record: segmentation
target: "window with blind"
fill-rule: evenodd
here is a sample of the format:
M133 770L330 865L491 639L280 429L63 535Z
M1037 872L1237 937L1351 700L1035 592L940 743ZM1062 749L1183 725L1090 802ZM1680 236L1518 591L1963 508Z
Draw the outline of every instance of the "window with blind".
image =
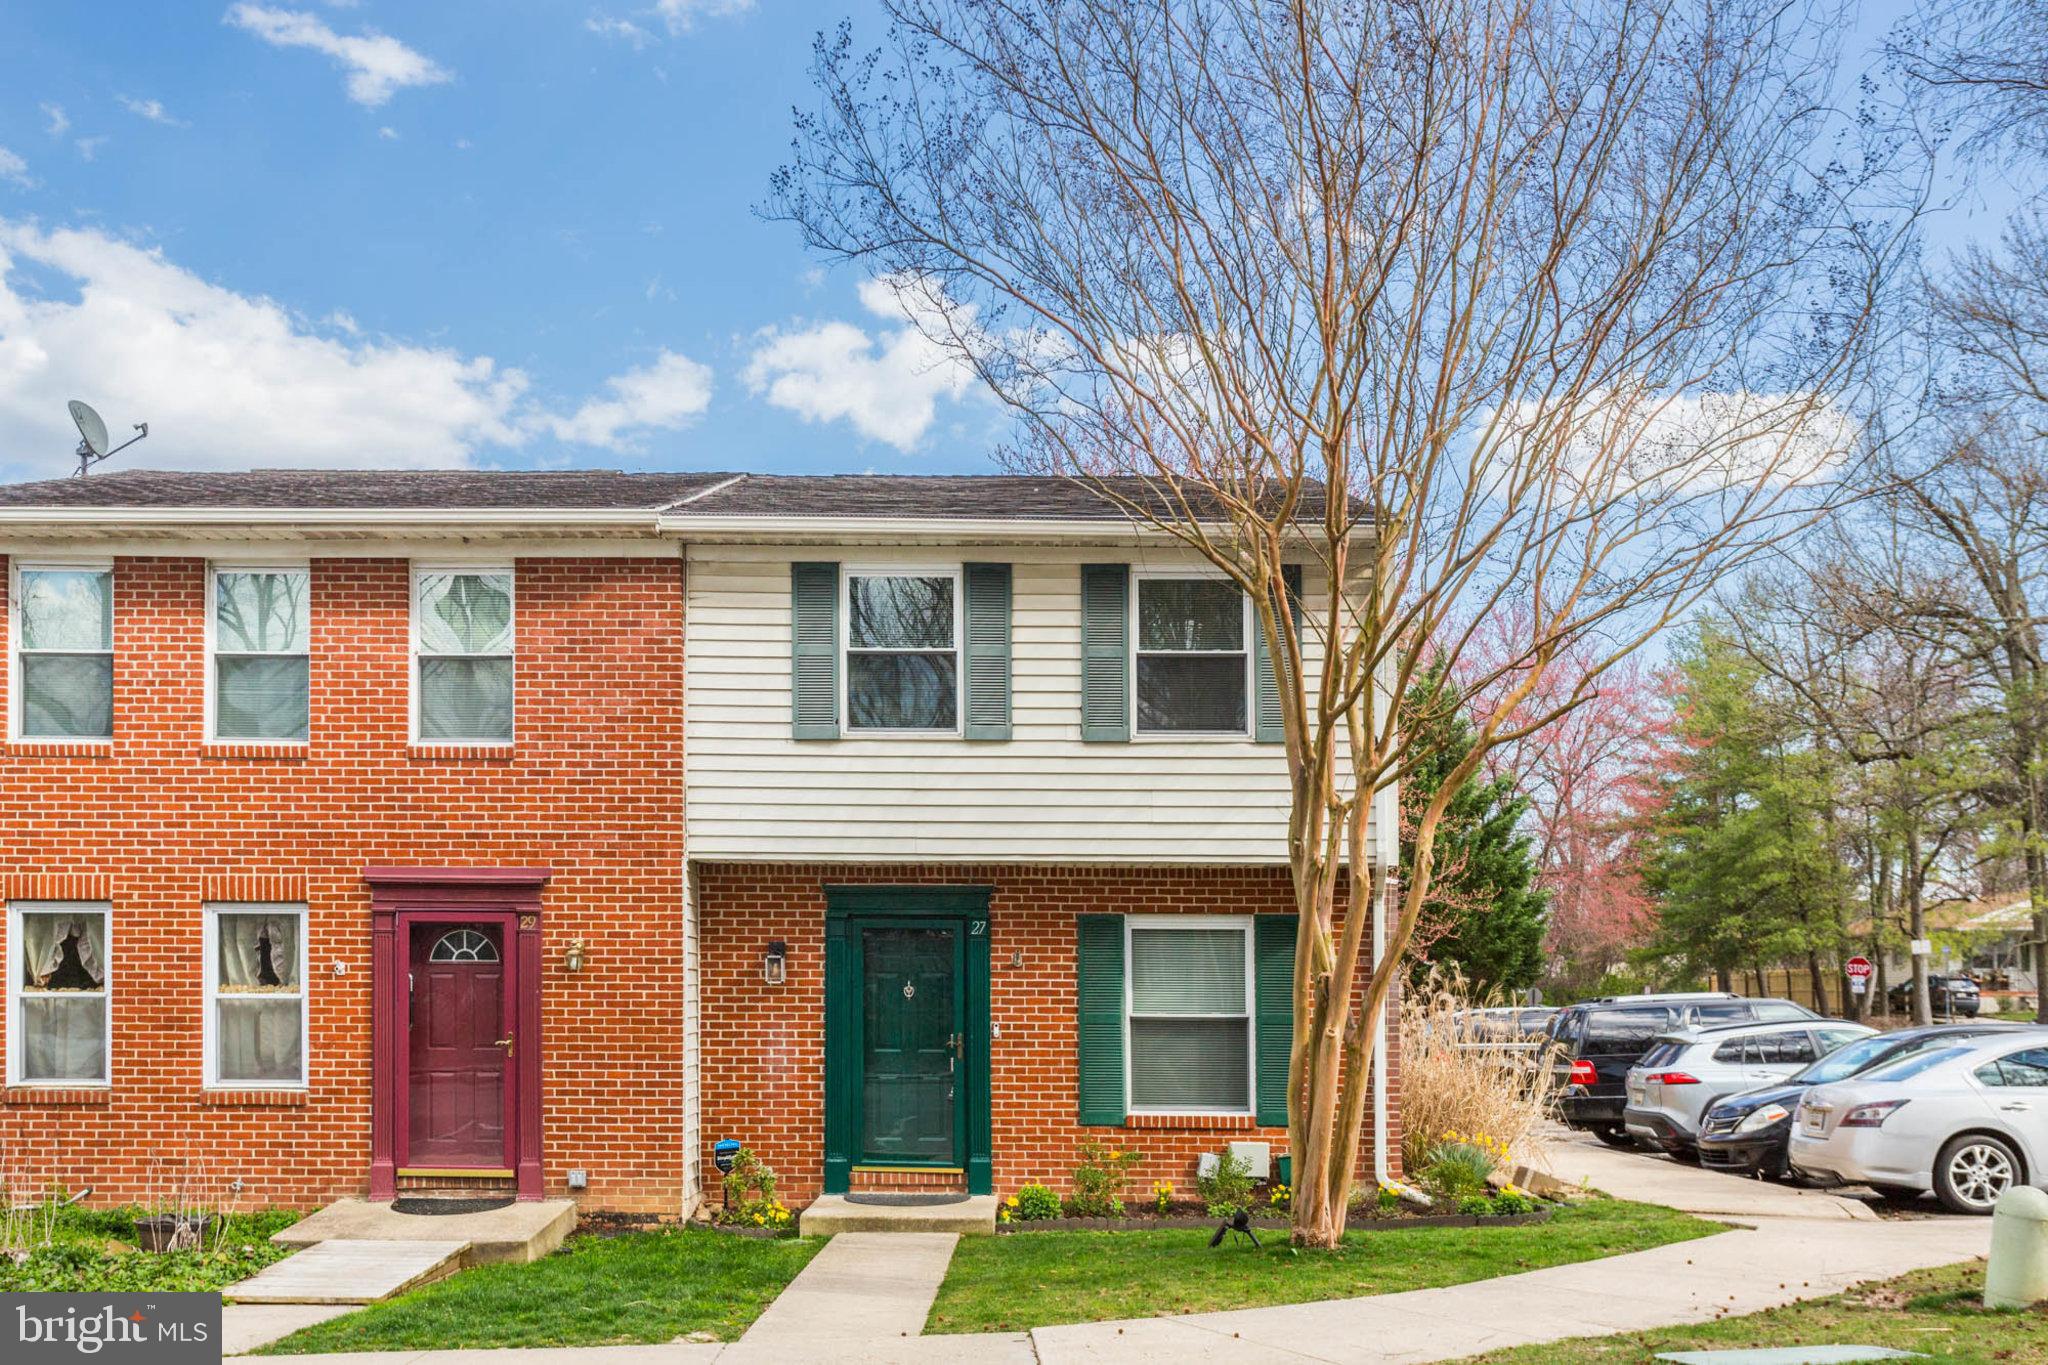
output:
M207 906L205 957L206 1006L205 1079L206 1085L257 1088L303 1086L306 1081L305 914L303 905L237 905Z
M422 569L415 575L414 650L415 733L420 740L434 742L503 743L514 736L514 573L508 569Z
M108 906L102 904L21 903L10 906L8 945L8 1080L14 1084L103 1084L109 1080Z
M853 571L846 574L846 726L847 730L958 732L959 680L958 576L954 573L882 574Z
M16 571L13 630L18 701L13 719L17 734L26 738L110 738L112 734L113 644L112 569L102 566L22 566Z
M1248 725L1250 677L1246 596L1233 582L1214 578L1180 578L1139 575L1135 580L1137 629L1134 633L1134 669L1138 733L1245 734Z
M1128 1095L1130 1112L1245 1113L1252 1110L1252 1033L1251 923L1248 919L1186 918L1155 922L1132 916L1127 922Z
M213 739L302 742L309 737L309 703L310 575L307 569L214 568L210 582L211 714Z

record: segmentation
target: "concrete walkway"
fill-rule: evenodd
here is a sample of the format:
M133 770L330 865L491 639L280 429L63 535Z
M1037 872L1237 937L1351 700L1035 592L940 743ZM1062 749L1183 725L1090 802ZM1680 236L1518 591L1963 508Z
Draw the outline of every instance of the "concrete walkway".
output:
M1673 1207L1700 1215L1747 1220L1766 1218L1821 1219L1878 1222L1880 1217L1863 1201L1829 1192L1726 1174L1660 1155L1612 1149L1592 1136L1556 1127L1545 1137L1540 1165L1566 1184L1590 1186L1618 1198Z

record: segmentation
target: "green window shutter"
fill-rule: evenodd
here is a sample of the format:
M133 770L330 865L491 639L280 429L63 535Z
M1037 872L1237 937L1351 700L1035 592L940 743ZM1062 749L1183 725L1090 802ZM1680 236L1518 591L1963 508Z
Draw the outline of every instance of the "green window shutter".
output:
M791 565L792 655L792 734L795 739L837 739L839 564L827 562L797 562Z
M1125 564L1090 564L1081 566L1082 652L1082 740L1091 742L1124 741L1130 739L1129 694L1129 567Z
M1254 956L1255 1107L1258 1124L1279 1127L1288 1123L1289 1069L1293 1037L1292 997L1298 916L1290 915L1258 915L1254 920Z
M1268 648L1264 631L1262 627L1255 632L1255 741L1262 743L1283 743L1285 738L1277 670ZM1285 565L1282 570L1285 587L1293 612L1298 636L1301 619L1302 571L1300 565Z
M1112 914L1084 914L1077 916L1077 1022L1079 1122L1084 1125L1123 1125L1126 1120L1123 1030L1124 976L1124 917Z
M964 736L970 740L1008 740L1011 736L1012 566L1006 563L971 563L964 566L964 634L966 710Z

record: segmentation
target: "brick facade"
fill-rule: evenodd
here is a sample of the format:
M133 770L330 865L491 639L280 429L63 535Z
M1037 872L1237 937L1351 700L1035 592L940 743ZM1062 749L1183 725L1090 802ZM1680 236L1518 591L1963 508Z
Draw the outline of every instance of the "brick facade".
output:
M685 1200L682 879L683 568L676 558L538 558L516 564L516 743L491 751L408 746L409 565L402 559L314 559L311 569L311 740L291 751L203 743L205 562L196 558L121 557L115 561L115 739L110 743L9 743L0 754L0 892L10 899L98 899L111 901L111 1087L6 1091L0 1109L0 1170L30 1188L56 1179L103 1202L148 1197L154 1157L202 1158L212 1178L242 1181L241 1206L309 1205L364 1190L370 1154L370 918L365 866L549 867L555 875L543 894L544 1161L547 1193L562 1194L567 1168L588 1170L587 1208L674 1214ZM202 905L225 900L303 900L309 907L310 1085L304 1092L207 1092L202 1085ZM582 973L564 971L561 947L580 937L589 955Z
M1161 1178L1192 1194L1195 1158L1233 1139L1268 1139L1284 1150L1286 1130L1258 1127L1249 1117L1200 1119L1136 1117L1124 1128L1081 1127L1077 1119L1075 916L1083 912L1226 914L1291 913L1293 906L1285 868L1121 868L1099 867L713 864L695 868L702 973L703 1169L710 1171L710 1144L728 1136L749 1144L778 1172L780 1189L794 1206L819 1194L823 1161L825 884L977 885L994 888L990 908L992 1145L995 1186L999 1195L1035 1179L1066 1191L1082 1139L1093 1135L1135 1146L1145 1155L1130 1184L1141 1195ZM763 984L759 958L765 943L780 939L789 945L787 981L777 988ZM1398 1171L1398 1117L1388 1138ZM1372 1169L1371 1132L1360 1169ZM1398 1053L1391 1053L1390 1082L1398 1082Z

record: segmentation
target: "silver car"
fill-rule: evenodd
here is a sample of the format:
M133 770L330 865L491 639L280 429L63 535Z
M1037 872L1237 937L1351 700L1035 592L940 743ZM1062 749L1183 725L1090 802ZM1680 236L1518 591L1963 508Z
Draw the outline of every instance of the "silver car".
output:
M2032 1030L1968 1038L1806 1092L1795 1112L1787 1155L1794 1172L1822 1183L1868 1184L1890 1198L1908 1198L1931 1189L1951 1212L1989 1215L2001 1194L2016 1184L2048 1185L2048 1031Z
M1640 1143L1683 1157L1694 1153L1704 1114L1717 1099L1780 1081L1840 1047L1875 1033L1871 1028L1845 1021L1819 1019L1766 1023L1742 1023L1680 1029L1661 1034L1627 1075L1623 1128Z

